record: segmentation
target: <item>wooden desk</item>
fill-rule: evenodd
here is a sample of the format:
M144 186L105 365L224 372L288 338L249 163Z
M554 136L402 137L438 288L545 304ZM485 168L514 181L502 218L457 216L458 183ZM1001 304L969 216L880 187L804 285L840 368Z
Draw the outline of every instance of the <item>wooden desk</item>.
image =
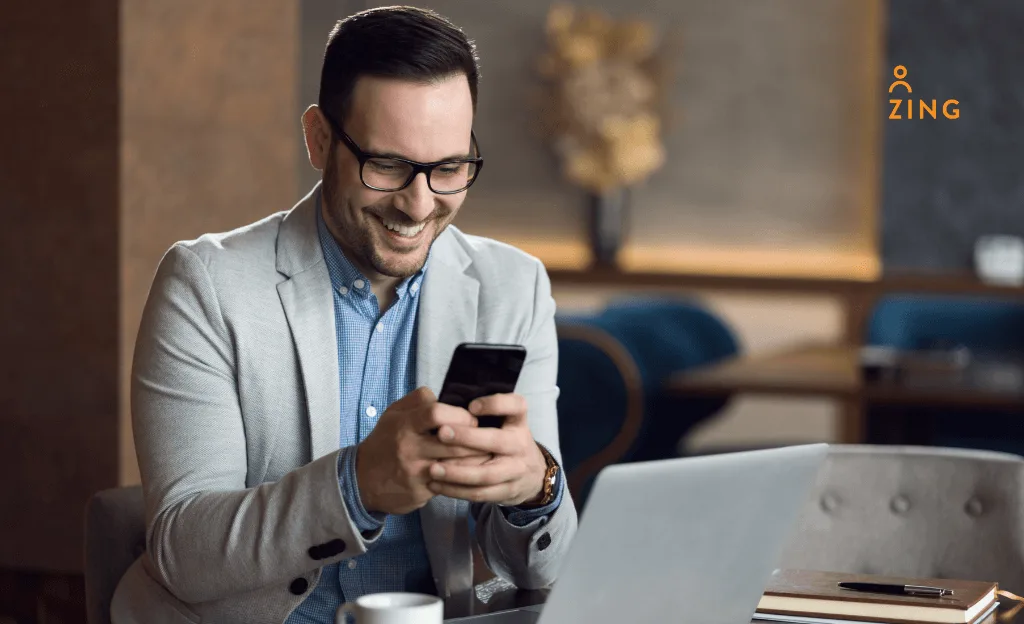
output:
M860 346L811 344L775 353L737 358L720 364L675 375L667 383L668 391L689 395L714 395L742 393L799 397L825 397L840 401L843 407L842 442L863 442L864 408L868 405L911 406L948 406L1008 410L1024 410L1024 362L977 359L962 370L916 370L872 381L866 380L860 372Z

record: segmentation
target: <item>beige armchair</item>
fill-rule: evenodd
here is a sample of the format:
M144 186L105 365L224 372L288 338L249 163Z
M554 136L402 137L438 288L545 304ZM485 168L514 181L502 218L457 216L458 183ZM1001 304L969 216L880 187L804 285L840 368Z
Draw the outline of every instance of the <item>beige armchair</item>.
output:
M1004 453L920 447L834 445L784 555L781 567L892 575L998 581L1002 589L1024 594L1024 458Z

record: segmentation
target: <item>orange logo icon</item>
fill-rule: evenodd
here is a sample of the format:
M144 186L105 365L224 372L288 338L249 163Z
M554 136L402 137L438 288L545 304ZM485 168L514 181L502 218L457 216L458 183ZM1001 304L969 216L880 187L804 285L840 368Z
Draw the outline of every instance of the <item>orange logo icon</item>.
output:
M904 99L890 99L889 102L893 107L888 120L915 119L913 98ZM913 93L913 89L908 82L904 81L908 73L907 68L901 64L894 68L893 74L896 79L888 88L889 94L893 94L894 90L901 87L905 89L908 95ZM923 99L917 99L918 107L917 119L925 119L926 115L930 115L931 119L937 119L937 100L933 99L929 102ZM945 118L953 120L958 119L960 115L959 101L954 99L946 99L942 106L942 114ZM906 117L900 115L904 100L905 104Z

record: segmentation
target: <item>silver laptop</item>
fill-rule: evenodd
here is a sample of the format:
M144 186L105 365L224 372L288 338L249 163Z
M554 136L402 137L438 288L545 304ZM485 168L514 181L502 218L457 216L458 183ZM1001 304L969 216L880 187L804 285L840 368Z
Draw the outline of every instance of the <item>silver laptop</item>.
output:
M590 624L613 623L639 624L673 622L700 624L748 624L772 572L778 565L782 552L827 453L826 443L757 451L617 465L606 468L596 480L581 517L580 526L546 603L537 607L449 620L461 624Z

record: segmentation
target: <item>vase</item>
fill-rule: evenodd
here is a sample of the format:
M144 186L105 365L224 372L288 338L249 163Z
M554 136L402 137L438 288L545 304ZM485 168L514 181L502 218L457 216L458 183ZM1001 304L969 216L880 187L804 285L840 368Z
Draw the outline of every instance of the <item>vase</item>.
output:
M591 195L589 217L591 250L594 266L606 268L615 268L618 253L623 244L629 200L629 189L624 187L597 194Z

